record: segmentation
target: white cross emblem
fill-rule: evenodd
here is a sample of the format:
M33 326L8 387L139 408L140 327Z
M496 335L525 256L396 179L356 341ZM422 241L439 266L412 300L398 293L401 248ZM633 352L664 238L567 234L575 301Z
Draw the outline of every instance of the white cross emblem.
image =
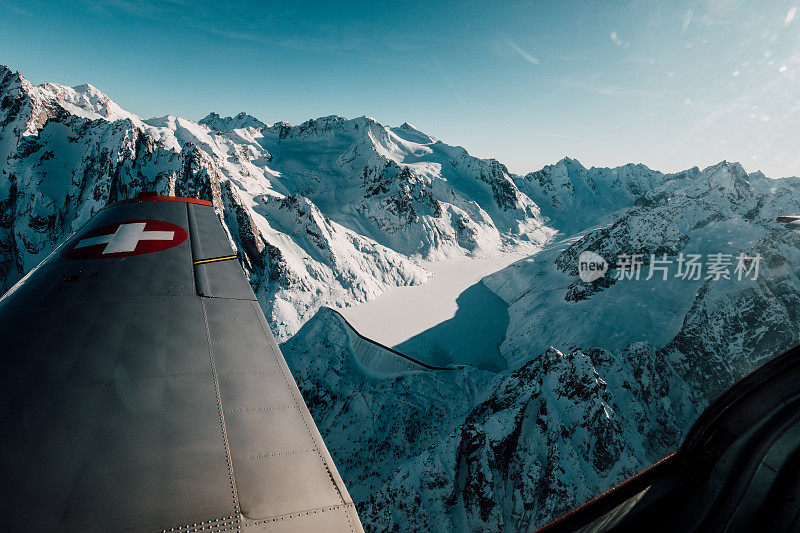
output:
M82 239L78 243L75 248L80 248L102 244L106 244L102 254L108 254L124 252L133 252L140 241L149 240L173 240L174 236L174 231L145 231L146 222L128 223L119 225L115 233Z

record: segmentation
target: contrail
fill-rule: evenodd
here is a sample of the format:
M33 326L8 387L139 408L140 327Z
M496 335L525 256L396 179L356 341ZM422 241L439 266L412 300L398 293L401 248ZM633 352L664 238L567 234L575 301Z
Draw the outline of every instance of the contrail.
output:
M536 57L532 56L524 50L522 48L509 38L505 36L503 36L504 41L516 52L524 59L529 62L533 64L537 64L540 62Z

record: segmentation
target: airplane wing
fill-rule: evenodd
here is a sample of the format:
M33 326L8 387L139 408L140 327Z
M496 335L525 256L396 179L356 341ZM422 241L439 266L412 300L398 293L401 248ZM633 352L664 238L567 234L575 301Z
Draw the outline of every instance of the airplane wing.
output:
M200 200L146 196L103 209L0 300L0 348L3 363L0 418L4 431L0 444L1 512L4 530L286 531L363 531L353 503L275 341L211 204Z
M631 531L717 531L736 532L763 531L800 531L800 345L772 360L735 384L706 409L695 423L678 451L641 473L541 529L539 533Z

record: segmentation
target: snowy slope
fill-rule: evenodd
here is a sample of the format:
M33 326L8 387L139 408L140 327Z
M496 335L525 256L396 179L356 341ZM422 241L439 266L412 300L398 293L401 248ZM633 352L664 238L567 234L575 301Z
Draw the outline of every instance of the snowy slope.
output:
M671 339L683 325L684 318L696 301L712 287L719 287L723 283L675 278L677 254L755 254L759 249L781 243L781 254L792 257L794 232L774 219L781 214L800 212L800 179L771 180L759 174L748 175L739 164L724 162L704 170L694 169L671 176L660 186L649 190L629 207L616 212L609 224L555 243L542 252L486 279L485 283L510 304L511 323L503 352L512 366L551 346L566 350L589 346L618 349L635 340L661 346ZM577 256L584 250L594 251L613 263L619 254L644 254L643 279L614 281L614 270L601 282L585 284L577 276ZM672 271L665 282L661 272L655 272L652 280L646 280L650 253L673 260ZM754 284L742 279L729 286L728 291L745 292ZM773 282L765 257L758 286ZM546 290L532 290L531 280L536 280L536 286Z

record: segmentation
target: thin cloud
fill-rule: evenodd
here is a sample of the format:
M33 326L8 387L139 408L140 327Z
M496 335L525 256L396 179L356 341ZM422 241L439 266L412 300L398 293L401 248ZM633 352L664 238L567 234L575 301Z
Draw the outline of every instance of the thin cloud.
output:
M535 65L539 64L539 59L531 55L509 38L503 35L503 40L507 43L509 47L513 50L521 57L530 63Z
M6 9L10 12L20 16L30 16L31 14L27 11L19 7L12 3L10 4L6 4L4 8L5 9Z
M785 26L787 26L792 22L795 17L797 11L797 7L791 7L788 11L785 18L784 23Z
M604 96L621 97L644 96L669 95L680 95L710 92L712 89L695 89L691 90L687 89L675 90L647 89L614 85L602 85L591 79L587 80L571 77L551 81L554 85L566 88L579 90Z
M689 9L685 11L682 23L682 31L685 33L691 23L693 18L693 9Z
M617 31L612 31L610 34L610 38L613 43L617 46L624 47L628 47L629 43L626 42L621 39L616 32Z
M280 46L294 50L326 52L337 51L354 51L363 47L363 42L358 39L350 39L338 40L308 37L303 38L285 39L278 42Z
M391 41L387 41L386 46L390 49L402 52L417 51L421 50L425 48L422 44L413 44L401 42Z

